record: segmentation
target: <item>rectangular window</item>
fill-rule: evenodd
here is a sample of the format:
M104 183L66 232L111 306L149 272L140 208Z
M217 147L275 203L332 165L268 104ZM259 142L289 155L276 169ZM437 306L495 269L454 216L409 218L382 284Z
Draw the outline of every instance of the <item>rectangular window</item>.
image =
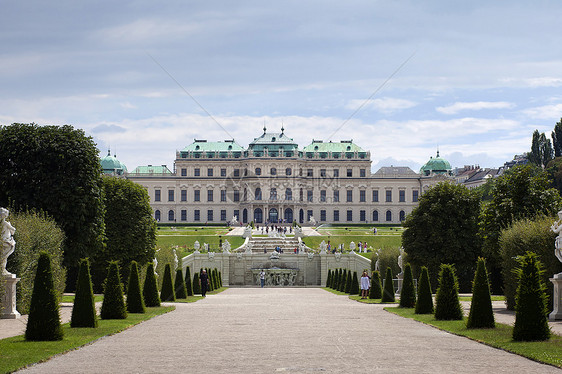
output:
M157 189L159 190L155 190L155 196L154 200L158 202L161 201L161 190Z
M325 178L326 176L326 169L320 169L320 177Z
M226 210L221 210L220 213L221 216L220 217L221 221L226 221Z
M313 177L313 169L307 169L307 177Z
M313 215L313 211L311 210L307 210L307 223Z
M186 221L187 219L187 210L181 210L181 221Z
M366 211L364 210L360 210L360 220L361 222L365 222L366 220Z
M222 168L221 167L220 172L221 177L226 177L226 168Z
M390 190L386 190L386 200L384 201L388 202L392 202L392 191Z
M194 210L194 221L200 221L200 210Z
M360 177L366 177L366 170L362 168L361 170L360 168Z
M276 188L271 188L270 193L270 200L277 200L277 192Z
M312 202L313 198L313 191L311 190L307 190L307 200L308 202Z
M352 173L353 175L352 170L352 169L347 169L347 177L352 177Z
M321 210L320 213L320 221L326 221L326 210Z
M207 171L207 175L208 177L212 177L213 175L213 170L212 168L208 168Z
M181 190L180 195L181 193L181 201L187 201L187 190Z
M333 213L333 220L334 222L338 222L339 220L339 210L334 210Z
M270 168L270 175L272 175L272 176L277 174L276 168Z
M195 168L194 171L194 176L200 176L200 170L199 168Z
M187 176L187 169L185 168L181 168L181 176Z
M352 202L353 200L353 190L347 190L346 193L346 202Z
M207 213L207 221L213 221L213 210L208 210Z
M333 172L333 177L339 177L339 169L334 169Z
M417 190L413 190L412 193L412 201L414 202L418 202L418 195L419 191Z
M399 202L405 202L405 190L399 190Z
M200 200L200 190L194 190L194 200L195 202L199 202Z
M360 192L360 202L366 202L366 192L367 191L363 190L358 191Z
M353 211L351 210L347 210L347 221L349 222L353 221Z
M338 190L334 190L333 193L333 202L338 202L340 201L339 196L339 192Z
M227 191L225 190L221 190L221 194L220 201L222 202L226 202L227 195Z
M320 202L325 202L326 200L326 190L321 190L320 193Z
M234 177L239 177L240 175L240 169L234 169Z
M301 187L299 195L300 201L303 201L303 193L304 193L302 188Z
M213 190L208 190L208 196L207 198L208 202L212 202L213 200Z
M168 190L168 201L172 201L170 202L174 201L174 190Z
M372 202L378 202L379 200L379 195L378 190L373 190L372 193Z
M286 168L286 176L288 176L292 175L292 169L290 168Z
M233 201L238 202L240 201L240 191L238 190L234 190L233 193Z

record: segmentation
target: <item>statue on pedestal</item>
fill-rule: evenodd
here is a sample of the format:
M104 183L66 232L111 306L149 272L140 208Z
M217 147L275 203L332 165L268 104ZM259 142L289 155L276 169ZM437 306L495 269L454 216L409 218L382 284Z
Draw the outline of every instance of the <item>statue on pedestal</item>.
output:
M6 269L7 260L10 255L14 252L16 242L13 238L13 234L15 233L15 228L5 219L9 216L9 211L4 208L0 208L1 229L2 245L1 261L2 267L2 275L11 275Z
M555 221L551 227L551 229L553 232L558 234L555 241L555 255L561 263L562 261L562 211L558 212L559 221Z
M401 271L400 270L400 274L403 274L404 269L403 262L404 252L404 248L402 247L400 247L400 255L398 257L398 265Z
M553 284L554 287L553 292L553 311L549 315L549 320L553 321L558 320L562 320L562 272L554 275L550 280ZM551 229L553 232L558 234L555 241L555 255L562 263L562 211L558 211L559 222L555 221L551 227Z

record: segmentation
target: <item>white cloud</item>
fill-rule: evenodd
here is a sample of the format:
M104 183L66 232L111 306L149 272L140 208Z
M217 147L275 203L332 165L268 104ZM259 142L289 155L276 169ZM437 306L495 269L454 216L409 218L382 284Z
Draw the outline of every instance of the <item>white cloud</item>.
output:
M414 107L418 105L416 102L404 99L396 98L385 97L380 99L368 100L368 101L357 99L351 100L346 106L347 109L354 110L358 109L359 107L363 105L362 109L366 109L370 108L379 111L383 113L390 113Z
M559 120L562 116L562 103L557 104L548 105L530 108L523 110L523 113L532 118L536 119Z
M558 87L562 86L562 78L554 77L537 77L533 78L510 78L498 79L502 83L518 86L529 87L533 88L550 87Z
M477 102L456 102L453 104L446 106L437 107L436 110L441 113L446 114L455 114L461 111L468 110L496 109L507 109L514 108L515 104L507 102L493 102L479 101Z

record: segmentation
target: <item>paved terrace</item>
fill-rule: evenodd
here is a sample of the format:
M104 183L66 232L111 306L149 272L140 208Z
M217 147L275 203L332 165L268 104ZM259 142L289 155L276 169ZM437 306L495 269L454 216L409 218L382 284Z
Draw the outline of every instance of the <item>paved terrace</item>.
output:
M176 311L155 318L113 336L103 338L90 345L25 370L29 372L59 373L172 372L238 373L275 373L279 372L302 373L318 372L333 373L511 373L562 373L559 369L537 363L519 356L486 346L386 312L382 305L362 304L317 288L231 288L222 293L191 304L176 304Z

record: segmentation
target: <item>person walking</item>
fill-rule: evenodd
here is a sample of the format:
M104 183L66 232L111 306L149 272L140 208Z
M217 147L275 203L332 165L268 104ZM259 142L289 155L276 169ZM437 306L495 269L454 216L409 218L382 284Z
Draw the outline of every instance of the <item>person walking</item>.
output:
M206 297L206 293L209 285L209 281L206 269L203 269L201 273L199 281L200 283L201 293L203 297Z
M259 274L260 278L261 288L263 288L265 284L265 273L263 269L262 269L260 273Z
M362 274L360 281L361 294L361 298L363 299L367 299L370 285L370 279L366 270Z

